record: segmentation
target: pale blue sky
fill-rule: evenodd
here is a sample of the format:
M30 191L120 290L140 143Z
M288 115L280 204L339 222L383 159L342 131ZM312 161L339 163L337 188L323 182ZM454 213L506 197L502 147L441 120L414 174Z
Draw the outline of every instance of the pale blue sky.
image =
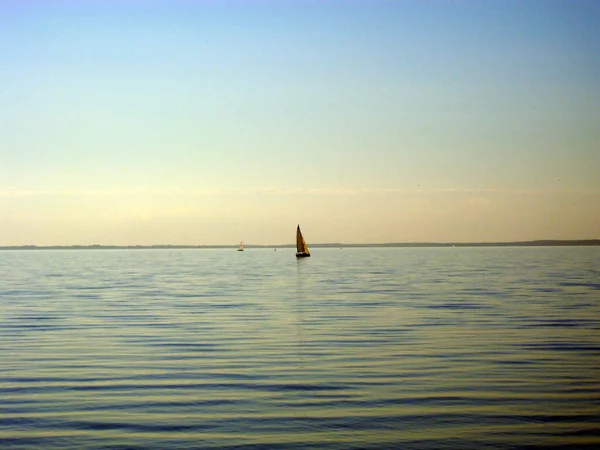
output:
M295 224L300 222L309 242L493 241L500 240L599 238L600 224L600 2L592 1L222 1L0 1L0 245L42 244L233 244L242 240L250 244L293 243Z

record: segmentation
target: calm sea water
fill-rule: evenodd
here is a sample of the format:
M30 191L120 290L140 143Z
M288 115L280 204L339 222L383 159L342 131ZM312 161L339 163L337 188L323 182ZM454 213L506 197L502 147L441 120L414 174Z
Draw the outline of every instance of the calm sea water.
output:
M0 251L0 448L246 448L250 449L485 448L585 447L600 443L600 248L548 247L544 248L408 248L312 249L313 257L297 260L292 249L205 250L78 250Z

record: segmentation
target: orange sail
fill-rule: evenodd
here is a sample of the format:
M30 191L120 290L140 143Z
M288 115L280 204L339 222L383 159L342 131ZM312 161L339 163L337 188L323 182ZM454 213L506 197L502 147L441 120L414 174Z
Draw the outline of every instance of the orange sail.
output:
M296 257L309 257L310 253L304 239L300 229L299 224L297 228L296 238L297 250Z

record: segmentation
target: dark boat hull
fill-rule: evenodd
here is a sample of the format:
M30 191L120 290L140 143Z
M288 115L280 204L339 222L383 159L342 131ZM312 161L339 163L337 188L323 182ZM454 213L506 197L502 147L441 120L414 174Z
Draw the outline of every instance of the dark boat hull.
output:
M309 254L302 252L297 252L296 255L297 258L304 257L310 257L310 254Z

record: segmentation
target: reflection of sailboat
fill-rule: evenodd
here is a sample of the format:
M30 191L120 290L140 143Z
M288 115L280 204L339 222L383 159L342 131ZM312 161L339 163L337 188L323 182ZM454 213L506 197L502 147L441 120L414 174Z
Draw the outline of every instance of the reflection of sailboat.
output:
M298 224L297 231L296 239L297 243L297 250L296 257L310 257L310 253L307 247L299 227L299 225Z
M240 242L240 246L238 250L236 251L244 251L243 244L243 242Z

